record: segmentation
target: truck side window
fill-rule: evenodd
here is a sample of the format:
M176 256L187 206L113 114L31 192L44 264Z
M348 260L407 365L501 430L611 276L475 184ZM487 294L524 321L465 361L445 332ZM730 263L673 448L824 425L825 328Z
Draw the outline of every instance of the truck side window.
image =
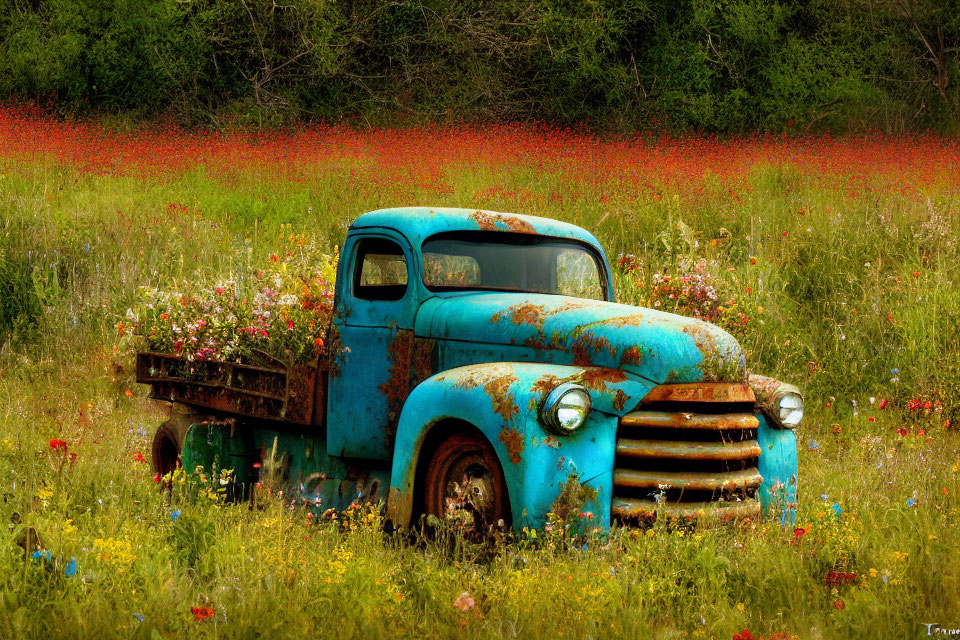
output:
M406 292L408 273L406 259L400 246L393 241L381 238L369 238L361 240L358 247L354 278L354 295L358 298L368 300L400 300Z
M556 279L558 293L569 296L598 300L603 300L604 293L600 285L600 277L596 261L590 255L580 251L561 251L556 257L557 270Z

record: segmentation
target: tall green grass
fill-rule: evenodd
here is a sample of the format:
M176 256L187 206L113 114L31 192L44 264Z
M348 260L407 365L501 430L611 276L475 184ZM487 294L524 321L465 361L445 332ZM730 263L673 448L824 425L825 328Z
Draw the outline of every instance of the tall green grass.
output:
M397 636L729 638L747 628L756 637L783 633L802 638L901 638L925 634L924 621L960 628L959 437L944 422L957 420L960 305L957 199L948 188L907 196L882 188L853 195L783 164L764 164L748 173L748 187L736 195L710 181L696 196L667 187L661 199L621 197L605 203L531 164L446 167L447 194L410 184L406 201L350 174L366 160L344 161L343 171L327 168L306 182L269 181L254 173L225 182L197 169L153 179L92 174L45 159L3 162L0 179L0 520L9 526L0 536L0 627L15 637L393 637ZM572 544L555 532L522 532L488 550L454 536L416 544L381 534L375 515L349 525L312 518L277 497L254 511L246 505L218 505L179 488L171 497L158 492L147 462L150 439L163 414L131 380L132 347L113 330L135 303L137 288L203 273L222 273L240 243L264 255L288 233L305 233L330 247L342 243L351 218L374 207L416 203L510 210L570 220L594 232L612 255L633 254L644 264L644 273L619 276L625 302L646 300L653 273L682 273L684 266L703 258L719 289L748 320L734 330L749 353L751 369L798 384L807 390L808 416L800 431L801 494L795 522L770 521L694 531L658 525L646 531L624 530ZM15 543L34 528L51 556L34 561ZM939 400L943 409L906 409L910 399ZM854 580L831 586L828 571L856 574ZM195 621L191 607L213 609L213 618ZM67 442L67 455L50 447L51 438ZM563 194L563 204L549 205L551 192ZM77 574L64 576L72 557Z

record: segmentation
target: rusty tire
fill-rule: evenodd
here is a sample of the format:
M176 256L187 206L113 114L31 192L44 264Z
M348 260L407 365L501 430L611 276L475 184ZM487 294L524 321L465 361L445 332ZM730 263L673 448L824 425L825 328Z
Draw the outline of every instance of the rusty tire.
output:
M153 469L162 477L178 468L181 463L181 455L187 430L195 420L182 416L177 416L164 422L158 427L153 440L151 452Z
M510 514L506 484L501 466L494 450L484 437L478 433L462 432L453 434L438 444L428 464L424 479L424 513L443 520L452 516L466 521L466 525L478 534L483 534L502 523L509 526ZM472 528L469 522L472 518Z

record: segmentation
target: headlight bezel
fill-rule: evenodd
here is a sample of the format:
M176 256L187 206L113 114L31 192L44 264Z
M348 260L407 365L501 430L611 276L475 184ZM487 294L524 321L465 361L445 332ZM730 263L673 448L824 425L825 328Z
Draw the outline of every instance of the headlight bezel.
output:
M787 390L777 395L775 402L775 406L777 413L776 420L785 428L790 429L794 429L802 422L804 415L804 403L803 396L797 391L791 390Z
M592 400L588 391L584 386L574 383L563 383L554 388L547 396L540 410L540 421L546 428L559 435L568 436L580 430L588 419L592 406ZM580 406L580 419L572 426L564 426L567 421L563 420L559 414L562 409L574 409ZM576 398L580 400L579 404L575 402L563 402L568 395L570 400Z
M778 429L794 430L803 422L804 412L804 395L798 387L768 377L750 374L748 380L749 385L754 392L757 400L757 407L767 419L769 426ZM788 407L791 411L784 417L781 412L781 404L789 398L795 398L798 406ZM784 419L790 417L789 413L799 413L794 419Z

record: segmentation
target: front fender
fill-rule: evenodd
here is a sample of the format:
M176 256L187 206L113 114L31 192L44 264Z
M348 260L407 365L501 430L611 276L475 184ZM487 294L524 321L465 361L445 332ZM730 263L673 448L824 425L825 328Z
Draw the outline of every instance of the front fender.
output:
M396 527L409 525L413 512L414 496L422 489L415 484L418 463L426 436L452 419L466 422L477 428L491 444L503 468L514 526L541 526L571 473L583 484L595 490L595 497L583 505L582 510L599 515L598 526L609 526L613 466L616 443L617 415L635 406L651 388L651 383L614 369L533 363L485 363L460 367L432 376L416 387L409 395L402 410L396 436L387 515ZM590 391L593 408L584 426L572 435L557 436L542 426L538 418L541 403L552 389L563 382L578 382Z

